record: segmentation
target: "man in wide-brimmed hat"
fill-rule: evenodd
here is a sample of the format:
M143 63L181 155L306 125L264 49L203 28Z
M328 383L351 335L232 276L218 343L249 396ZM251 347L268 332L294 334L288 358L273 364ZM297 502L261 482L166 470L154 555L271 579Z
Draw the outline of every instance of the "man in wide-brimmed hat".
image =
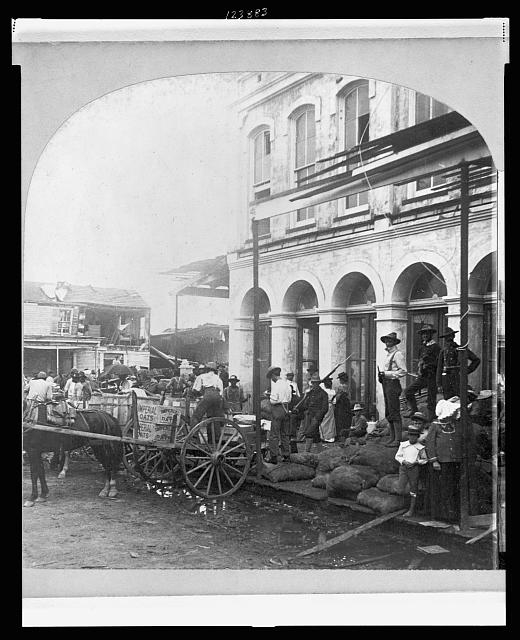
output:
M238 385L239 379L236 375L232 375L228 378L229 386L224 388L223 396L229 410L233 412L241 412L243 403L245 403L250 396L244 394L242 387Z
M459 346L455 341L455 336L457 332L448 326L440 337L444 339L444 347L440 350L436 373L436 384L442 391L445 400L460 394L460 359L463 352L459 350ZM468 375L477 369L481 361L466 345L465 354L469 362L467 371Z
M400 382L400 378L406 376L407 372L404 356L397 346L401 341L397 336L396 332L391 332L379 338L386 345L385 349L386 353L382 369L378 374L379 381L382 385L385 405L385 417L389 423L390 431L390 440L385 445L389 447L398 447L401 439L402 427L399 398L402 390Z
M426 388L427 390L427 406L430 420L434 420L435 412L437 388L436 379L438 359L441 348L433 338L436 331L433 325L425 324L417 331L421 338L421 343L418 354L418 375L406 388L404 393L408 406L408 411L404 413L404 417L411 417L417 410L417 404L415 394Z
M321 379L319 374L316 370L311 376L310 380L311 388L306 394L299 408L300 411L305 413L304 421L305 427L305 452L311 451L313 443L320 441L320 432L319 428L322 420L329 408L329 399L325 390L320 387Z
M279 448L281 451L283 462L288 461L291 452L290 445L290 419L289 408L292 398L292 388L287 380L281 378L281 367L275 366L271 366L267 371L266 378L271 380L270 399L272 417L271 428L269 435L269 441L270 461L274 464L278 463Z
M366 418L363 414L363 406L359 403L355 403L353 409L353 416L352 421L349 432L349 436L351 439L351 443L357 441L357 439L366 436L367 427L368 423Z

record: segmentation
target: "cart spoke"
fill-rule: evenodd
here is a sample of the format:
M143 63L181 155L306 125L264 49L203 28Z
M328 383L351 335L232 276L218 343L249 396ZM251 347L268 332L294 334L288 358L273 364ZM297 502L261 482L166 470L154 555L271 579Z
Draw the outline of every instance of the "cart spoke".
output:
M232 488L234 487L236 483L233 482L223 467L221 465L221 470L223 474L224 474Z
M219 493L219 494L223 494L222 487L220 476L220 471L218 467L217 466L216 471L217 482Z
M188 471L186 471L186 475L190 475L189 474L199 470L203 467L209 465L207 464L211 464L211 461L206 461L208 462L201 463L196 467L193 468Z
M238 449L243 449L245 452L245 444L243 443L241 443L226 451L222 451L219 453L223 453L227 456L230 453Z
M190 448L191 447L193 447L198 449L207 455L210 456L212 452L209 450L205 449L197 444L191 441L189 441Z
M215 468L216 467L212 466L211 471L209 478L209 481L207 487L207 494L209 495L211 492L211 486L215 470Z
M208 466L204 472L202 474L197 480L194 484L194 487L197 487L198 485L210 469L212 467Z

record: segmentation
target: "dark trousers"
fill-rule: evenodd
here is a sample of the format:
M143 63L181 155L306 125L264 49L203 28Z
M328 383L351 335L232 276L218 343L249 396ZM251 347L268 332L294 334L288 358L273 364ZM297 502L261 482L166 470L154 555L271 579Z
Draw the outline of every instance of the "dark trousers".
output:
M225 414L223 400L222 396L220 395L218 391L206 391L203 397L197 405L191 417L191 425L194 426L200 422L205 416L209 418L212 417L224 416Z
M316 442L320 442L321 438L320 436L319 427L323 418L323 414L319 413L315 413L311 410L307 410L304 421L305 423L305 438L312 438Z
M399 468L399 474L398 487L400 495L405 495L407 483L409 486L409 491L410 495L415 496L417 495L420 468L418 464L411 467L406 467L402 464Z
M272 413L271 427L269 435L269 448L271 456L277 457L279 454L279 446L283 456L289 456L290 452L290 439L289 435L290 427L290 417L282 405L272 405L271 409Z
M415 379L405 390L404 394L411 411L416 412L417 410L417 406L415 394L426 388L428 393L427 398L427 406L429 413L428 417L430 420L434 418L435 412L437 393L436 379L435 376L422 376Z
M457 372L443 374L441 377L441 384L442 386L444 399L449 399L454 396L459 396L460 392L460 378L458 370Z
M389 423L398 422L401 420L400 409L400 404L399 400L402 389L399 380L385 379L382 385L383 387L383 391L385 407L385 417Z

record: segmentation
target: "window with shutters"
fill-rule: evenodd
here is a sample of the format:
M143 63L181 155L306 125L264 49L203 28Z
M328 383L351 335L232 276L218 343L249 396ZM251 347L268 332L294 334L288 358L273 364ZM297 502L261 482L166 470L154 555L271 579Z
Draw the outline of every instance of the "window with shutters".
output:
M305 179L314 174L315 170L316 152L316 134L315 109L313 105L308 105L302 110L298 111L294 118L294 152L295 164L294 168L295 176L295 181L297 186L304 186L308 183ZM314 220L315 211L315 207L306 207L296 211L295 223L306 223Z
M61 335L69 335L72 333L73 311L72 309L61 308L59 311L58 328L58 333Z

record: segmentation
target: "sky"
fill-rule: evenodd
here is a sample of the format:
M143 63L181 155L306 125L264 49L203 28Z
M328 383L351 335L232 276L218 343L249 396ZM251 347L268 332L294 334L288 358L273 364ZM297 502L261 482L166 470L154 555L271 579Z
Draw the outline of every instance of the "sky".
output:
M48 282L65 281L78 284L136 289L151 306L151 329L154 334L174 326L174 299L167 295L175 286L159 272L197 260L221 255L229 251L232 234L229 177L235 151L233 134L238 129L228 105L237 97L237 74L227 73L166 78L137 84L111 93L83 107L62 126L48 143L38 162L30 185L25 216L24 261L24 279ZM206 322L228 323L228 301L185 297L179 301L179 327L197 326Z

